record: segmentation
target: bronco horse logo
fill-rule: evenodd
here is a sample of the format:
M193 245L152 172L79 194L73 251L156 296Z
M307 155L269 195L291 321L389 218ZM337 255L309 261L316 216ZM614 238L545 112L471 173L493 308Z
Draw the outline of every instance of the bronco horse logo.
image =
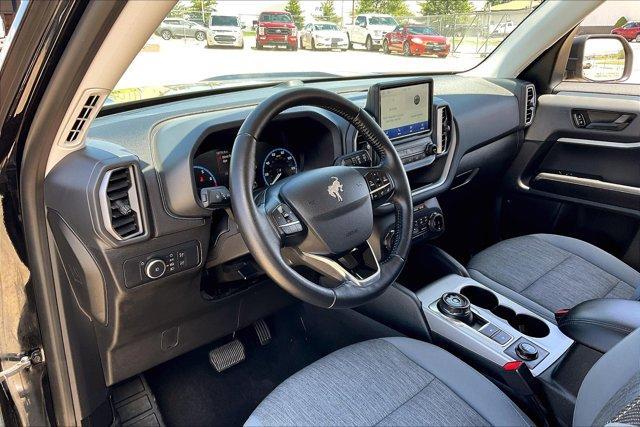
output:
M343 185L342 185L337 177L332 177L333 181L327 188L327 190L330 196L337 199L340 203L343 199L342 197L339 192L343 192Z

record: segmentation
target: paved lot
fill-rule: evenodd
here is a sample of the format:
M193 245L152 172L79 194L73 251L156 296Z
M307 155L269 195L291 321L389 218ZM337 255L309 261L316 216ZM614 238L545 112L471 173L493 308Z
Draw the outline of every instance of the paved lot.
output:
M119 83L118 88L191 82L218 76L234 76L240 72L248 73L307 72L311 71L349 76L371 73L443 71L468 69L480 61L479 56L474 54L452 55L446 58L426 57L405 57L399 54L387 55L380 52L371 52L361 49L346 51L311 51L307 50L289 51L282 49L266 48L262 50L255 50L253 39L246 37L244 50L226 48L206 49L204 45L191 40L151 40L160 47L158 52L148 51L139 54Z
M480 54L468 53L461 54L455 53L444 59L432 57L405 57L399 54L387 55L380 52L370 52L360 49L345 52L337 51L317 51L299 50L294 52L278 49L255 50L253 39L249 37L245 38L245 49L206 49L203 44L191 39L177 39L166 41L154 37L150 42L151 48L139 54L116 87L125 88L195 82L209 78L220 76L236 77L239 72L247 74L257 73L298 72L307 72L311 71L349 76L371 73L461 71L471 68L481 60ZM640 83L640 43L631 43L635 58L632 76L628 83ZM468 50L473 50L473 46L468 46Z

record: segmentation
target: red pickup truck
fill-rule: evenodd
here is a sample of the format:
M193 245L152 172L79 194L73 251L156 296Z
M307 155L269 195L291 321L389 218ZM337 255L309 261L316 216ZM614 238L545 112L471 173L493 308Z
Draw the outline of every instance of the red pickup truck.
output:
M428 26L420 25L407 24L398 26L392 31L387 33L383 40L383 52L387 54L395 51L402 52L405 56L420 55L436 55L442 58L448 56L450 49L450 45L445 37L438 34L435 30Z
M261 49L265 46L284 46L288 49L293 50L297 50L298 45L297 34L297 29L295 25L291 14L287 12L279 12L263 12L259 15L258 26L256 34L256 48Z
M619 35L625 38L629 42L633 41L640 42L640 21L633 21L627 23L621 27L615 28L611 31L611 34Z

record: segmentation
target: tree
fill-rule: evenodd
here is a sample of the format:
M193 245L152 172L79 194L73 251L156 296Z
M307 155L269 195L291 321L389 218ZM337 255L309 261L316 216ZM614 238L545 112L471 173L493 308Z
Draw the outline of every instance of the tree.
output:
M468 13L473 12L474 9L469 0L427 0L420 3L420 11L423 16L432 15L445 15L459 13Z
M356 10L356 14L369 13L374 13L387 14L399 17L405 17L413 15L406 3L405 0L359 0Z
M217 5L217 0L190 0L191 6L188 11L191 18L201 18L204 22L206 26L210 20L211 14L215 9L216 3Z
M513 0L489 0L488 3L492 6L493 6L505 3L512 1Z
M334 6L334 0L326 0L321 2L320 9L320 14L318 18L323 20L332 22L339 23L341 19L335 11Z
M285 11L290 13L293 17L296 27L300 29L304 24L304 18L302 8L299 0L288 0L288 1L284 9Z

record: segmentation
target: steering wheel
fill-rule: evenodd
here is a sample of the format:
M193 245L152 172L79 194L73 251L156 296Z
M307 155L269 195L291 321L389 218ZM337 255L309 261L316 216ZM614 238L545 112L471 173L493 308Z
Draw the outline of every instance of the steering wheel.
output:
M278 93L261 102L247 117L239 131L232 149L229 178L233 213L244 241L256 261L269 277L290 294L308 303L325 308L347 308L360 305L378 296L388 288L401 272L410 247L413 215L411 191L402 162L389 139L370 115L347 99L333 92L312 88L293 88ZM302 105L323 108L340 116L352 124L360 134L365 136L381 161L375 167L331 166L302 172L283 179L256 195L253 191L256 166L256 149L260 135L270 121L284 110ZM367 240L373 232L373 213L375 207L386 202L392 203L395 209L394 241L391 249L380 263ZM304 274L309 268L317 274Z

